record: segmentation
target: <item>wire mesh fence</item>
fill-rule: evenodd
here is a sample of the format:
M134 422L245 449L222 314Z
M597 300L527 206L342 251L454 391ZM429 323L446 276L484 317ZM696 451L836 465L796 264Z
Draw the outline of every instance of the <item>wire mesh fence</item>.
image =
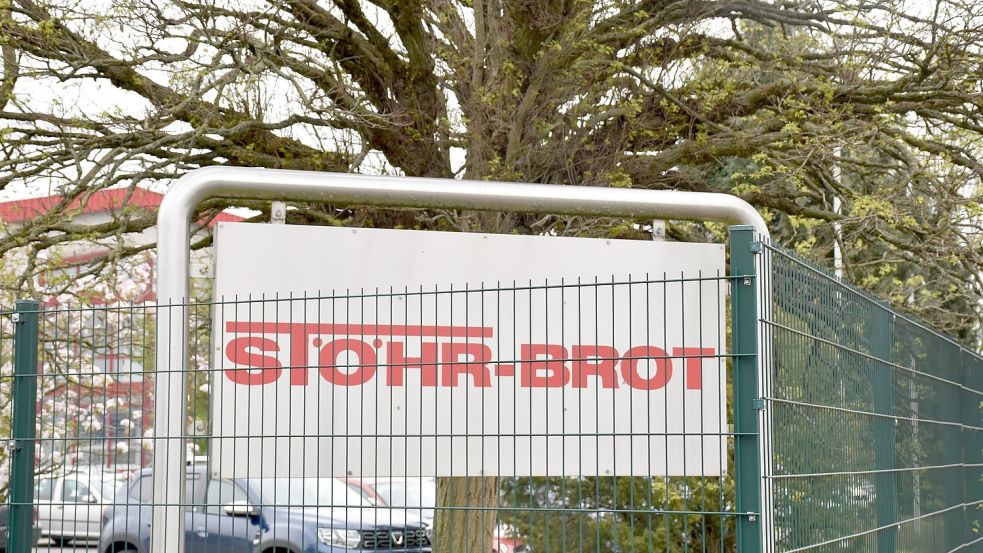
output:
M357 550L438 551L455 551L733 551L738 513L735 503L733 433L729 419L732 354L727 346L727 296L732 278L722 275L658 275L585 282L550 281L420 289L348 291L289 298L235 298L178 306L49 307L35 310L39 357L36 376L13 374L11 315L4 317L4 386L29 378L37 382L32 500L41 549L59 544L108 552L150 550L153 457L161 442L154 429L155 381L166 369L184 372L188 393L186 444L185 545L187 551L254 551L268 553ZM158 317L162 309L179 310L190 328L187 366L157 367ZM21 407L18 400L3 407L9 421Z
M83 549L112 553L151 551L155 453L169 439L186 449L183 481L184 548L188 552L441 551L793 552L798 551L915 552L980 551L982 361L978 356L781 250L754 241L749 228L732 232L730 274L626 275L603 279L439 285L430 288L349 290L284 297L237 297L184 305L72 307L23 303L0 316L0 428L10 447L0 451L11 551ZM161 403L154 384L176 370L186 381L185 431L173 438L155 435ZM160 352L162 311L188 322L187 362L162 363Z
M983 360L963 347L824 272L779 249L767 247L759 260L762 294L772 296L762 313L765 362L765 473L767 488L763 509L775 517L771 533L772 551L935 552L983 550L981 514L983 463Z

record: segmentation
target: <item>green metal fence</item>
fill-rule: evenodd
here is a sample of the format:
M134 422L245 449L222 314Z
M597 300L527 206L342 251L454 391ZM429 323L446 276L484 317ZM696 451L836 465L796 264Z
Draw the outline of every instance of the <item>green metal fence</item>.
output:
M644 275L573 282L446 283L426 289L344 291L289 298L227 298L181 306L58 306L24 302L0 315L0 434L10 445L0 456L1 488L10 507L8 551L31 551L35 524L42 534L37 551L56 550L56 542L104 553L147 552L152 496L146 482L154 451L154 383L158 374L158 310L180 310L190 329L188 364L179 368L188 378L188 484L185 502L188 552L300 553L333 541L335 550L424 551L493 519L495 553L559 551L788 553L797 551L916 552L977 551L981 550L983 358L784 251L758 241L750 227L732 227L728 275ZM447 315L450 325L495 326L497 341L486 363L497 368L490 385L520 388L521 345L531 342L535 327L549 328L540 341L559 345L553 368L591 367L580 393L541 412L582 411L581 423L559 430L571 443L535 431L536 401L550 401L532 390L525 401L476 411L475 419L505 410L526 427L492 431L497 456L515 467L537 455L561 460L549 475L533 477L504 473L493 484L492 500L461 492L485 489L481 478L443 480L426 473L403 478L359 478L378 457L364 452L397 440L449 439L428 422L447 417L429 404L415 410L392 408L386 429L371 425L345 429L306 426L296 435L219 436L212 407L218 386L229 386L230 375L292 375L296 371L370 370L381 397L394 397L384 380L395 361L382 353L396 333L406 339L399 355L420 357L413 372L462 378L461 391L476 373L458 358L427 357L422 321L406 320L414 303ZM681 379L693 364L720 375L721 388L690 390L687 401L725 400L723 420L691 419L674 428L669 411L636 422L620 434L597 422L624 415L616 407L597 408L599 395L629 384L629 370L644 362L655 368L673 367ZM270 467L320 453L314 445L327 439L359 444L362 457L322 475L311 468L293 477L338 481L356 496L269 494L250 475L259 462ZM318 353L298 361L286 353L298 324L313 347L322 348L326 330L378 350L374 363L323 361ZM340 391L301 400L286 393L271 401L239 395L238 412L264 410L281 417L298 400L311 412L339 409L339 419L356 420L362 406ZM595 464L599 452L630 456L641 446L652 467L626 476L571 469ZM228 362L229 333L250 332L268 349L241 349L258 371L242 373ZM618 342L611 319L626 321L636 342L666 351L641 355L595 347ZM665 327L691 328L697 318L711 318L722 331L712 339L690 333L671 345ZM692 467L672 476L652 476L680 456L726 467L722 477ZM287 511L322 520L316 533L301 538L276 522ZM442 331L451 345L434 344L432 351L467 351L474 334ZM396 483L420 491L417 503L382 497ZM676 301L696 289L700 297L726 300L685 306ZM440 532L424 523L430 509L451 522ZM236 462L215 471L218 440ZM453 453L437 445L422 452L437 459ZM455 391L455 401L480 401L482 396ZM454 462L466 462L477 450L465 450Z
M737 541L758 535L757 483L735 491L735 450L748 471L757 467L758 442L754 424L733 428L730 407L704 419L696 405L733 406L732 386L750 399L756 377L753 350L737 355L727 343L729 294L754 298L751 275L608 275L575 282L559 279L520 283L445 283L420 289L336 291L286 298L227 298L180 306L79 306L24 304L4 315L0 354L10 370L0 375L0 386L34 384L37 391L19 392L1 416L19 420L7 434L19 444L34 444L39 454L14 458L8 502L21 518L11 518L11 551L26 552L30 545L30 513L34 509L41 536L37 551L56 549L59 544L106 553L147 552L153 500L147 481L159 440L154 434L154 383L164 369L157 354L160 310L178 311L189 326L188 387L188 485L185 499L187 552L303 553L327 550L325 540L343 543L329 550L426 551L475 532L490 519L494 528L488 546L497 553L532 551L734 551ZM229 434L227 424L259 412L266 422L298 417L298 413L333 413L335 425L306 421L285 434L258 423L249 434ZM475 459L498 462L491 501L483 491L490 481L480 476L443 478L433 466L475 466ZM311 496L267 486L257 473L315 483ZM288 511L319 520L316 533L300 535L282 521ZM404 465L416 458L423 471L391 478L376 469L383 464ZM403 400L410 380L438 399L417 404ZM359 387L324 386L324 379L347 380L357 373L366 377ZM319 495L325 480L351 488L351 493ZM327 441L346 451L343 459L325 464ZM544 460L546 475L524 476L520 467ZM468 420L450 420L450 406L470 405ZM220 420L213 404L220 393L232 415ZM484 438L459 449L453 444L483 429ZM618 404L604 398L622 390L637 391ZM242 500L261 510L254 516L229 501ZM551 353L537 361L528 355L534 345ZM342 361L332 343L358 354ZM262 396L261 386L280 386L274 396ZM385 419L367 417L384 402ZM741 411L754 420L756 413L750 403ZM615 462L618 472L603 467L605 457ZM741 375L734 375L734 359L742 360ZM536 364L538 384L526 377ZM299 343L310 355L292 355ZM35 351L36 360L13 353ZM753 325L753 310L741 313ZM671 393L683 403L666 402ZM478 386L480 373L491 379Z
M771 516L765 550L786 553L802 551L905 552L983 551L982 512L983 492L983 359L963 346L787 252L768 245L759 245L760 292L766 299L761 319L764 358L763 391L766 491L762 509Z

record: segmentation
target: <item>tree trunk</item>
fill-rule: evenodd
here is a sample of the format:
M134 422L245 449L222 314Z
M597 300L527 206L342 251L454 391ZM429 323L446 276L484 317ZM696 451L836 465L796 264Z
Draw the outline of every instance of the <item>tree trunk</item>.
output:
M433 531L434 540L433 549L434 553L490 553L492 549L492 540L496 524L499 493L497 477L450 477L437 479L437 508Z

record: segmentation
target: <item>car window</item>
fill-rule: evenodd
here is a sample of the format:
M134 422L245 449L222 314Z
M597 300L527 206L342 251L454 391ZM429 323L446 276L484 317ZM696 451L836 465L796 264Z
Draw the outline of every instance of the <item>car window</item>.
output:
M130 495L141 502L146 503L150 503L152 500L152 476L147 475L139 478L132 486L130 490Z
M79 503L83 497L92 495L91 490L83 483L73 479L65 479L62 490L62 501L69 503Z
M40 500L52 500L53 479L45 478L44 479L40 479L36 485L35 493L35 497Z
M356 484L352 483L348 483L349 488L357 493L368 502L373 505L376 505L376 500L367 490L360 486Z
M206 493L204 512L211 514L224 514L223 507L228 504L234 501L244 501L248 499L246 493L233 483L227 480L216 480L209 481Z
M421 480L398 480L378 482L375 487L376 491L391 508L422 508L419 512L420 516L429 519L434 517L436 504L436 483L431 480L425 479Z
M98 482L99 489L104 500L109 500L110 502L114 498L121 483L115 479L106 479Z
M264 505L289 508L314 507L363 507L372 505L361 494L349 488L344 481L328 478L262 478L248 480L258 488Z
M431 481L406 480L402 481L381 482L376 485L376 492L383 497L388 505L394 507L434 507L436 503L436 484Z
M153 479L152 475L143 475L131 485L129 493L130 496L142 503L153 504ZM186 492L185 499L188 503L185 508L190 509L196 497L201 498L200 494L194 493L202 487L202 475L193 473L187 475L186 482Z

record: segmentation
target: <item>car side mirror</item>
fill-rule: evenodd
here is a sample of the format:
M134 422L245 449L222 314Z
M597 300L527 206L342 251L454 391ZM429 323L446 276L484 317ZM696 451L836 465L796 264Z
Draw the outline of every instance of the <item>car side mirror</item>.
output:
M98 503L98 499L94 496L90 494L85 494L79 498L79 502L82 503L86 503L93 504Z
M240 500L238 501L234 501L223 506L223 511L226 515L236 517L254 517L259 515L259 508L244 500Z

